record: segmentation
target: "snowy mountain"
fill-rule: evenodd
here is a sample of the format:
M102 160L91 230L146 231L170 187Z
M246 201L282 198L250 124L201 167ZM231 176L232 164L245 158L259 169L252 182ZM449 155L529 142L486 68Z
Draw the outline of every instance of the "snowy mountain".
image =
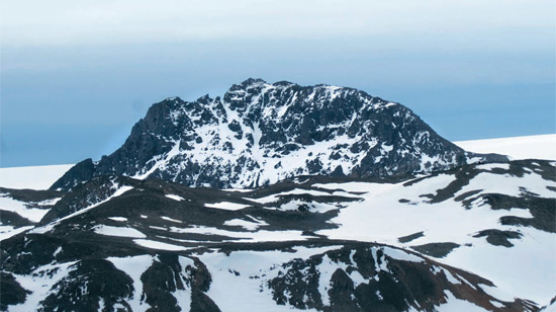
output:
M261 80L248 80L231 88L222 99L205 97L189 103L174 97L154 105L136 126L122 148L96 162L86 160L72 167L48 189L37 190L9 188L10 177L0 190L0 311L475 311L551 311L556 300L556 161L543 159L509 160L502 155L469 153L440 137L408 109L353 89L324 86L303 87L285 82L269 84ZM58 178L67 168L60 167L55 175L49 167L42 176L35 170L35 185Z
M329 182L326 177L314 177L302 182L286 182L251 190L224 190L190 187L155 179L139 180L126 177L97 177L62 196L54 191L18 191L3 189L4 196L25 205L50 197L50 205L38 224L31 217L23 232L2 241L2 284L4 310L28 311L40 306L43 310L116 311L145 311L150 308L163 311L242 311L248 306L263 311L297 310L324 311L533 311L550 302L556 292L553 248L556 230L555 199L555 162L535 160L469 165L400 182ZM16 211L24 216L29 211Z
M203 186L222 188L258 187L302 175L339 176L377 178L397 178L409 175L447 169L466 163L484 161L504 161L505 157L498 155L480 155L466 152L441 137L409 109L399 104L386 101L355 89L323 85L305 87L289 82L268 83L259 79L249 79L238 85L234 85L221 97L211 98L207 95L192 102L183 101L179 98L169 98L152 106L145 117L136 124L123 146L112 154L95 163L90 158L78 164L53 185L52 189L69 190L78 184L100 175L124 175L142 179L157 178L196 187Z

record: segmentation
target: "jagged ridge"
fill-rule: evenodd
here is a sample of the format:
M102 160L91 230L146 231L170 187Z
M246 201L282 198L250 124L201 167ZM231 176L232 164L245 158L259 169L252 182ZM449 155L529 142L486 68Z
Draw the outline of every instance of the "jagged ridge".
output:
M126 175L138 178L158 178L191 186L228 187L255 187L302 175L346 176L357 177L388 177L442 170L473 161L506 160L498 155L477 155L466 152L441 137L409 109L400 104L386 101L355 89L325 85L303 86L288 82L267 83L259 79L249 79L238 85L234 85L221 97L212 98L206 95L190 103L177 97L167 99L152 106L145 117L136 124L124 145L112 154L104 157L97 164L89 159L78 164L52 186L53 189L67 190L98 175Z

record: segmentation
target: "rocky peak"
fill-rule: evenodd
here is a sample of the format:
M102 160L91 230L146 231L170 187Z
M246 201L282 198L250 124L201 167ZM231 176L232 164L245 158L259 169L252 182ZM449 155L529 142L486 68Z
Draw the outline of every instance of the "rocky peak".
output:
M222 98L205 95L191 102L176 97L154 104L147 113L133 128L131 134L122 147L96 164L93 175L125 175L141 178L155 177L194 186L229 187L254 187L302 175L341 175L376 178L421 173L446 169L473 161L501 160L500 157L469 154L442 138L409 109L400 104L387 101L356 89L326 85L302 86L286 81L268 83L261 79L251 79L232 85ZM90 175L77 170L71 170L54 184L53 188L70 189L80 181L90 180Z

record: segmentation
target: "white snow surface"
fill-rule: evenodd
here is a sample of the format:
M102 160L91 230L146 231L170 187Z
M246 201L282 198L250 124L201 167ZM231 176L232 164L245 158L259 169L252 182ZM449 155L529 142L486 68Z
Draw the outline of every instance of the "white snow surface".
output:
M60 264L49 264L39 267L30 274L26 275L13 274L16 280L24 289L32 290L32 293L27 295L25 302L14 306L10 306L10 312L20 312L36 311L41 305L39 303L51 293L51 288L59 281L72 271L72 266L78 261L69 262Z
M144 239L135 239L134 241L136 244L146 248L163 250L174 251L181 251L189 249L181 246L166 243L152 240Z
M556 160L556 134L547 134L543 135L540 135L513 137L490 139L459 141L453 143L468 151L479 153L496 153L510 156L513 159L541 159Z
M7 239L20 233L24 232L33 228L33 226L22 226L24 227L14 228L13 226L7 225L3 225L1 226L0 227L0 241Z
M36 189L38 190L47 189L68 170L74 165L72 164L65 164L63 165L31 166L17 167L12 167L0 168L0 187L19 189Z
M189 233L209 235L219 235L231 237L231 239L224 241L251 242L263 242L284 241L305 240L309 237L303 235L303 231L291 230L277 231L259 230L254 232L236 231L225 230L213 227L201 226L194 226L185 228L170 227L168 231L176 233Z
M356 198L356 195L351 194L344 192L335 192L331 193L323 191L298 188L289 191L281 192L262 197L256 198L249 198L245 197L244 199L262 204L266 204L270 203L277 202L281 197L291 195L303 195L322 196L326 196L337 195L347 197L352 197ZM322 184L315 184L315 188ZM279 210L289 210L285 206L284 209ZM329 189L326 186L325 189Z
M207 294L218 306L223 311L237 312L250 311L292 311L292 307L285 305L277 305L272 298L272 293L264 281L270 280L277 275L282 264L296 258L307 258L312 255L338 248L337 246L316 248L294 247L297 252L265 251L233 251L227 257L224 253L214 252L205 253L197 257L207 266L213 281ZM264 279L248 278L251 276L262 276L264 273ZM304 311L317 312L313 308ZM230 287L230 285L241 285L241 287ZM240 273L237 276L234 272Z
M113 220L111 221L122 222L127 222L128 219L124 217L110 217L107 219Z
M37 201L37 205L42 206L50 206L55 205L58 201L62 199L62 197L56 197L58 198L53 198L45 200L38 202Z
M245 229L250 231L254 231L258 229L260 226L269 225L264 221L260 220L251 216L247 215L250 219L251 221L240 219L236 219L228 220L224 222L224 225L231 226L239 226Z
M165 197L178 201L181 201L186 200L184 198L178 195L172 194L165 194Z
M387 256L394 259L403 261L414 262L423 262L425 261L421 258L413 254L397 249L386 246L382 248L383 253Z
M349 203L332 222L341 226L339 228L322 230L316 233L335 239L344 239L383 243L405 248L429 243L446 242L453 242L461 245L445 257L434 260L474 273L492 281L497 285L489 293L498 293L495 297L512 301L514 297L527 298L541 304L550 300L556 292L556 265L556 239L554 234L538 230L532 227L501 225L500 218L504 216L531 218L529 210L518 207L494 210L485 201L475 200L471 205L471 209L467 209L452 198L472 190L481 190L477 195L484 193L498 193L516 196L520 194L520 186L545 198L554 198L556 193L549 190L547 186L556 187L556 183L542 179L538 174L533 172L520 177L483 172L477 176L451 198L442 202L431 204L427 199L418 195L433 193L447 186L454 179L452 175L442 174L422 180L410 186L403 186L405 182L396 184L384 183L340 183L320 184L319 187L357 192L365 192L363 201ZM487 229L495 229L519 232L524 236L520 239L511 239L512 247L495 246L488 243L485 237L473 237L477 232ZM407 243L400 243L397 238L424 231L424 235ZM405 198L409 203L398 202Z
M289 305L277 305L272 299L272 293L268 286L267 282L285 271L282 265L296 258L307 259L312 256L340 248L340 246L315 247L311 248L296 246L293 253L276 250L270 251L234 251L227 255L223 253L212 251L197 256L206 265L212 277L212 283L207 294L219 306L222 311L287 311L298 310ZM328 255L324 255L322 261L318 266L317 270L319 274L318 288L324 304L329 305L329 299L327 293L332 275L338 269L344 270L351 278L355 287L362 283L369 283L368 279L363 278L359 272L347 270L348 264L330 259ZM403 251L388 247L371 247L372 252L376 255L378 250L383 250L387 256L405 261L424 261L420 257L412 255L403 256ZM386 266L387 261L383 257L381 269L388 270Z
M182 221L175 219L165 216L161 216L160 218L166 221L168 221L176 223L182 223Z
M555 301L551 303L550 303L542 308L540 311L543 312L556 312L556 301Z
M292 200L283 204L278 207L263 207L266 209L285 211L294 211L299 209L300 205L304 205L308 207L308 211L315 213L315 212L322 213L326 212L330 210L334 210L342 207L342 205L337 203L321 203L312 201L306 202L308 201L296 200Z
M35 223L39 222L42 218L50 209L28 208L25 203L12 198L7 195L9 194L4 194L0 193L0 210L8 211L13 212L24 218L29 220Z
M437 309L438 312L481 312L488 311L483 308L476 305L468 301L456 298L450 291L446 290L444 293L447 300L447 303L440 305Z
M97 234L109 236L127 237L136 238L146 238L147 236L141 232L133 228L129 227L117 227L105 225L97 225L93 228L95 233Z
M205 204L205 207L210 208L222 209L227 210L239 210L250 206L251 205L235 203L223 201L224 202Z

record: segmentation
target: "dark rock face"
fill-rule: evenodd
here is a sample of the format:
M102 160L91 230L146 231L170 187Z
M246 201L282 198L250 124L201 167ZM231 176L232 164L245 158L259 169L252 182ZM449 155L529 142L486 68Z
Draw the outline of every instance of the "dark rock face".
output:
M126 298L132 295L133 288L131 278L122 272L117 270L111 262L105 260L96 259L92 260L84 260L77 263L74 269L64 278L53 286L60 292L50 294L41 303L42 307L37 311L55 311L64 310L68 311L72 310L77 311L98 311L104 309L99 304L100 299L105 306L111 306L118 305L127 311L132 311L130 306L120 298ZM88 295L83 296L84 292Z
M1 296L0 305L0 311L6 311L9 305L14 305L19 304L24 302L27 295L27 291L20 286L14 278L12 274L0 272L0 292Z
M452 250L459 247L460 245L455 243L449 242L443 242L439 243L431 243L423 245L415 246L410 247L419 252L433 257L442 258L449 254Z
M196 187L207 186L220 188L231 187L255 187L302 175L366 177L390 177L446 169L472 161L507 160L501 155L477 155L466 152L441 137L409 109L399 104L386 101L355 89L321 85L306 87L287 82L268 83L258 79L249 79L238 85L234 85L221 97L211 98L207 95L190 103L177 98L169 98L152 106L144 118L133 127L131 134L121 148L94 164L90 159L80 162L53 185L52 189L69 190L82 182L101 175L123 175L162 179Z
M267 283L273 292L274 300L281 305L289 305L301 310L310 309L329 312L336 311L405 311L413 309L420 311L435 311L438 304L445 301L445 292L448 291L465 300L469 300L473 290L472 286L463 284L455 285L449 282L446 275L454 273L447 273L434 264L409 255L402 258L391 257L389 247L370 246L362 244L347 245L343 248L312 256L307 259L296 259L283 264L277 277L272 279ZM464 278L488 285L490 282L459 270L456 274ZM479 295L473 294L474 302L486 302L490 299L484 292Z
M56 219L78 211L88 206L98 203L107 198L115 192L120 183L123 183L122 180L126 180L125 177L116 177L100 176L92 178L85 183L81 183L75 186L72 192L63 197L42 219L41 223L45 224Z
M473 237L482 237L486 236L486 241L493 245L498 246L512 247L514 245L508 240L513 239L518 239L523 236L521 233L513 231L505 231L494 229L490 229L488 230L483 230L478 233Z
M78 185L83 182L92 179L95 173L95 165L92 160L89 158L78 163L71 168L71 174L64 179L59 180L55 182L51 189L60 189L67 190Z
M406 243L421 237L424 236L422 231L410 235L398 238L398 241L401 243Z

